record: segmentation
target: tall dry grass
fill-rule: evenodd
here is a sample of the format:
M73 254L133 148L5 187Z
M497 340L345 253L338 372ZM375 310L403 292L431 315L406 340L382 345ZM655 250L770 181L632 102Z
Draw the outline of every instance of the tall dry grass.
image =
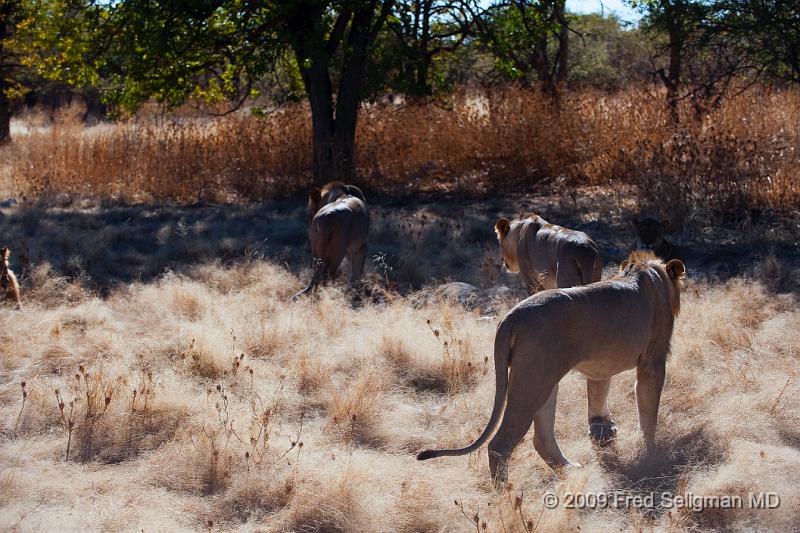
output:
M482 430L492 406L494 377L490 362L497 316L488 318L447 301L395 297L381 304L352 305L340 287L326 287L317 298L289 304L288 297L303 283L279 266L256 259L234 267L198 266L186 275L167 274L156 280L117 288L104 297L72 288L70 301L62 300L63 284L45 271L27 294L25 312L0 308L0 530L61 530L476 531L530 532L569 529L797 529L800 504L795 486L800 482L798 344L800 309L794 296L771 290L777 270L770 262L755 275L713 285L694 283L687 288L675 333L660 417L660 455L651 459L640 455L632 371L614 378L609 405L621 430L611 449L593 449L586 435L585 380L577 374L567 375L560 388L556 433L566 454L586 466L558 479L534 453L530 434L512 456L511 486L499 494L492 491L484 448L472 456L419 463L412 454L423 446L466 444ZM781 508L770 510L605 509L591 510L545 509L541 497L547 491L563 496L568 492L619 491L630 496L661 492L749 496L749 492L770 491L781 494Z
M583 92L566 94L558 108L542 94L515 86L483 90L461 90L445 100L424 104L372 103L362 109L357 138L358 168L360 184L384 192L455 191L474 194L489 189L519 190L543 181L559 186L589 184L634 184L644 201L669 203L684 208L702 206L727 211L770 208L792 209L800 197L800 154L800 91L756 89L728 99L698 120L689 102L684 102L682 125L672 128L662 94L634 88L619 93ZM63 193L129 200L214 201L259 200L305 190L311 181L309 113L305 104L289 105L263 118L241 115L218 119L143 120L91 128L64 125L20 137L4 154L11 180L11 193L32 198Z

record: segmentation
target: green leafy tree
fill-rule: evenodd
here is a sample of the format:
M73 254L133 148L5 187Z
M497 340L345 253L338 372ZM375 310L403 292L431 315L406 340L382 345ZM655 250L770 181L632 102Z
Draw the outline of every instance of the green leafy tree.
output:
M473 4L471 11L474 21L475 32L496 57L496 66L510 78L527 81L533 73L548 93L555 93L565 85L568 76L570 23L564 0L512 0L495 2L480 12Z
M572 15L571 27L578 36L570 46L570 65L568 83L570 87L593 87L611 90L621 89L630 84L640 83L647 80L652 71L650 59L654 51L653 40L644 36L641 30L634 28L626 29L616 17L597 14Z
M759 73L795 83L800 83L800 0L719 0L711 4L709 20L707 24L709 33L726 39L732 48L736 48L741 56L747 56Z
M731 87L743 90L765 76L796 82L800 80L800 2L777 0L633 0L628 3L644 12L643 26L651 32L653 41L664 40L668 66L655 70L665 86L674 123L678 121L678 103L680 99L691 98L698 118L710 106L716 106Z
M192 98L213 102L233 102L228 111L234 110L255 93L255 84L274 72L277 64L286 67L287 52L293 56L293 63L283 72L298 72L311 108L313 139L313 175L318 182L353 178L355 131L365 72L373 45L393 6L393 0L287 0L265 1L243 0L122 0L112 3L88 0L62 0L78 11L69 27L83 26L85 31L72 42L63 43L56 28L62 21L51 12L43 14L52 30L45 33L52 40L42 49L57 50L61 57L41 67L48 76L82 82L93 76L100 80L109 99L131 112L144 102L153 99L173 108ZM74 56L80 56L82 61L72 62Z
M703 41L697 37L708 12L708 2L693 0L632 0L628 3L645 14L642 23L643 27L652 33L660 33L666 36L666 52L668 59L667 68L660 68L655 72L667 90L667 102L669 106L673 123L679 123L679 110L680 90L685 72L685 64L689 57L697 52L698 48L692 44Z
M400 51L392 56L396 60L394 80L391 84L402 92L417 97L427 97L433 94L435 85L442 86L444 80L434 72L434 63L437 58L456 51L468 36L471 25L471 19L462 1L438 0L415 0L411 1L398 1L388 20L388 26ZM388 42L387 47L393 46Z
M16 26L25 19L27 14L26 5L20 0L0 0L0 145L8 142L10 138L11 98L21 89L18 79L20 69L24 67L21 62L16 41Z
M88 4L79 0L0 0L0 143L8 141L10 136L11 101L33 90L42 90L48 87L48 78L82 89L91 102L96 102L96 89L101 83L100 73L104 62L103 56L89 52L98 46L91 40L97 36L98 16L105 14L104 10L88 11Z

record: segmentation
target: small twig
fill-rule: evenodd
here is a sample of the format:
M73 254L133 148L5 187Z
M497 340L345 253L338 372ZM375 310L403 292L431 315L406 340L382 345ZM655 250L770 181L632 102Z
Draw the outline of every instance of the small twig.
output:
M46 499L44 491L41 494L41 498L39 502L31 509L21 514L20 518L16 523L11 526L10 530L15 530L21 523L26 518L31 514L36 511L39 507L43 505Z
M69 453L71 442L71 437L74 427L74 421L72 417L74 410L75 399L71 400L69 404L70 408L69 415L65 417L64 411L65 403L61 397L59 389L54 390L57 401L62 422L65 428L68 432L68 439L65 458L65 461L68 461Z
M543 515L546 508L543 508L539 515L539 516L536 523L530 531L532 533L534 533L538 528L539 524L541 521Z
M786 389L791 381L792 377L790 376L787 381L783 387L780 391L768 414L772 415L776 409L782 398Z
M528 524L525 519L522 508L524 497L524 492L522 492L512 500L510 491L508 491L507 494L510 503L511 503L514 514L518 513L524 530L528 533L530 530Z
M459 508L463 516L472 524L476 527L476 531L480 532L480 518L478 513L476 512L474 516L471 519L466 513L463 506L463 502L459 500L454 500L455 505Z
M74 423L72 419L72 415L74 408L74 401L70 401L70 412L68 424L68 440L66 450L65 458L65 462L68 461L69 454L71 442L71 437L74 427Z

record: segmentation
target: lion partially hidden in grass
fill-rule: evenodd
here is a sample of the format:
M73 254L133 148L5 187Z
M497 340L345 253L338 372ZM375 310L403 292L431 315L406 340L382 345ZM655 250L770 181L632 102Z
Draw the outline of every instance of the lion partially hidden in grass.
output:
M350 265L350 283L354 282L361 278L366 257L370 221L369 214L363 193L358 187L340 182L331 182L320 188L313 188L309 194L310 237L314 264L313 278L307 287L293 296L295 300L302 295L313 291L319 283L336 278L343 258L347 255Z
M673 244L666 239L666 235L670 229L670 222L667 220L660 220L650 217L646 217L641 219L636 218L632 220L636 233L636 240L634 244L634 249L639 250L651 250L660 258L665 261L673 259L686 259L683 247Z
M529 296L541 289L563 288L592 283L601 279L602 264L598 247L587 234L549 223L534 213L527 218L511 221L501 217L494 226L498 239L504 264L510 272L519 272Z
M5 294L5 299L13 298L16 303L17 308L21 309L20 287L17 278L10 268L9 263L10 252L7 247L3 247L0 251L0 286Z
M416 457L421 460L444 456L457 456L473 452L487 440L499 422L499 429L488 445L490 471L497 484L507 481L507 459L534 423L534 448L554 470L571 464L561 452L555 438L554 427L558 384L565 374L575 368L589 379L589 420L598 419L612 425L607 399L611 377L625 370L637 368L636 395L640 425L648 451L654 451L658 409L674 322L680 308L680 293L686 267L677 259L665 264L650 252L635 251L620 267L620 274L610 279L578 287L543 291L522 301L507 314L498 327L494 348L496 387L494 406L487 427L474 443L464 448L423 451Z

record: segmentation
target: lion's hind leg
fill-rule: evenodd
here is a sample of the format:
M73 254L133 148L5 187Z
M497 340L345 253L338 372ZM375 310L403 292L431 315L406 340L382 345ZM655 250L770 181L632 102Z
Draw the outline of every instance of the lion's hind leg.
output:
M589 423L589 435L592 441L600 445L607 444L616 437L616 426L611 416L607 401L611 380L593 380L587 378L588 417Z
M314 258L314 271L312 277L312 279L307 287L292 296L291 300L296 301L305 294L313 293L319 283L320 284L324 276L326 269L325 262L321 259Z
M639 426L644 435L645 444L648 453L653 453L656 449L655 437L660 399L665 378L665 365L663 361L640 364L637 368L637 379L635 387L639 418Z
M572 466L581 466L570 461L564 456L557 443L554 430L558 389L558 382L552 388L549 396L544 404L536 413L534 417L534 447L543 460L552 468L557 471L565 467Z
M325 281L335 281L338 276L340 267L345 255L344 250L333 250L327 254L324 261L325 265L324 277Z
M339 269L344 258L348 250L347 234L340 228L335 228L328 240L326 248L322 251L321 256L325 264L324 275L325 281L334 281L338 277Z
M535 432L534 441L537 451L548 464L555 469L555 464L569 464L558 449L553 433L553 422L555 415L555 405L557 393L557 380L543 379L539 383L555 383L555 386L531 384L529 378L519 376L526 373L515 370L513 365L510 374L508 399L502 421L496 433L488 445L489 463L491 474L497 486L501 486L507 481L508 461L515 447L522 441L532 424L540 430ZM546 428L548 419L550 420L549 439Z
M349 253L350 271L350 283L354 283L361 279L362 276L367 253L367 246L365 242Z

